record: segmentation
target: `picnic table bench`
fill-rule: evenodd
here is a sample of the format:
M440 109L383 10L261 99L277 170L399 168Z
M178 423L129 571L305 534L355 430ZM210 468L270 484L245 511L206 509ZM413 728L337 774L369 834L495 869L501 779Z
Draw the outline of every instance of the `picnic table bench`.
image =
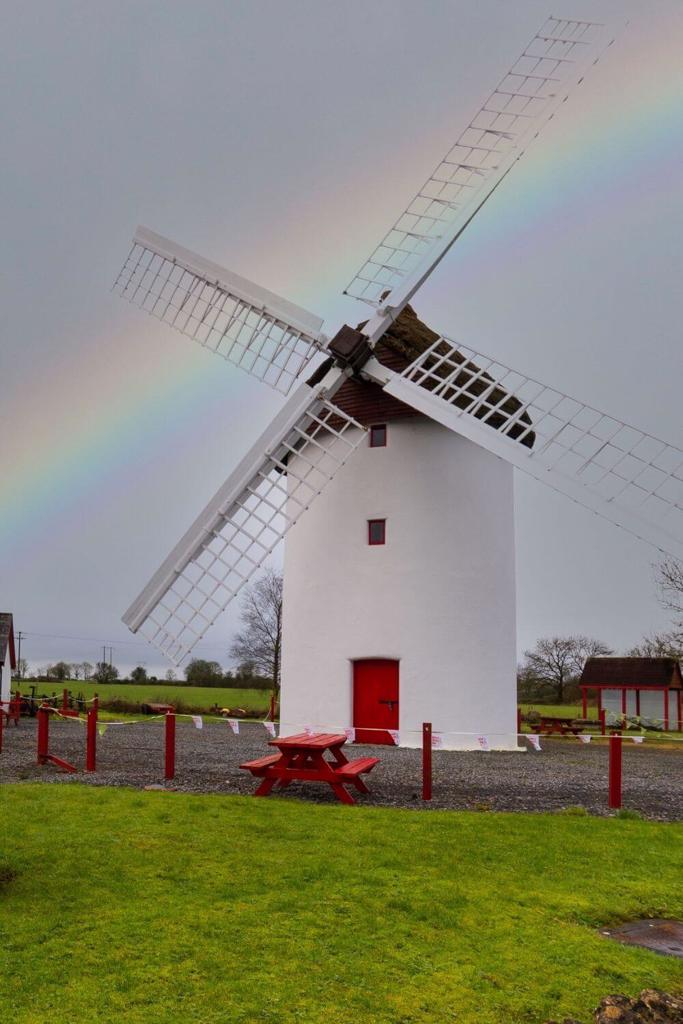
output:
M380 760L374 757L365 757L349 761L341 749L348 739L345 734L322 733L316 734L304 733L270 740L270 745L277 747L279 752L244 763L239 767L262 779L254 795L267 796L276 784L281 789L288 787L292 781L323 782L329 785L338 799L347 804L355 804L354 797L345 789L345 785L353 785L361 794L370 792L360 776L370 772ZM331 760L325 757L326 752L331 755Z
M577 720L559 716L547 716L545 715L540 717L540 722L538 727L538 731L547 735L558 733L562 735L570 734L577 735L584 732L590 726L598 726L599 722L589 722L585 720Z

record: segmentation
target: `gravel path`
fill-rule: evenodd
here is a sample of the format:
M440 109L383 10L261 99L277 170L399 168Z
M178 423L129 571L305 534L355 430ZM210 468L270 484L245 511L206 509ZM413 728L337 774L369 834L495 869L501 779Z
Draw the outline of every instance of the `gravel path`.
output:
M607 750L604 742L583 745L574 740L544 740L542 753L466 752L433 751L433 801L428 806L421 801L421 751L383 747L359 747L357 756L375 755L382 759L367 780L372 793L359 797L359 804L397 807L529 811L550 811L580 804L594 814L607 814ZM53 766L36 766L36 721L23 719L20 726L5 729L4 748L0 756L0 782L35 780L141 787L163 783L163 726L159 721L109 728L98 740L98 773L84 773L85 728L75 723L51 720L50 750L79 767L78 775L66 775ZM240 763L270 753L264 728L259 724L241 724L240 736L235 736L224 723L205 723L203 730L196 730L191 722L180 720L177 727L176 778L168 787L192 793L253 794L256 780L238 767ZM624 740L624 806L657 820L683 820L683 743L664 748L652 742L636 745ZM334 802L335 798L327 786L294 784L278 798Z

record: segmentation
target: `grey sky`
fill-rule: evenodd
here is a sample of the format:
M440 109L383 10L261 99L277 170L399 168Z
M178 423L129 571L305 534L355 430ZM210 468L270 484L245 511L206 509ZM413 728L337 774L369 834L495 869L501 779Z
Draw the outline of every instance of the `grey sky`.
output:
M139 221L335 321L358 322L366 308L339 295L343 287L548 12L547 0L440 2L63 2L5 4L0 49L0 106L3 122L0 402L0 608L14 611L29 661L96 659L104 641L114 643L116 663L161 666L159 656L119 623L123 610L280 404L278 396L117 299L109 290ZM679 2L574 2L554 13L599 19L620 13L631 25L439 269L416 303L419 314L434 327L675 443L681 444L680 278L683 14ZM546 633L582 631L622 648L669 621L657 604L651 567L657 552L526 478L517 476L519 649ZM229 612L198 651L223 661L236 614ZM41 634L87 638L65 642Z

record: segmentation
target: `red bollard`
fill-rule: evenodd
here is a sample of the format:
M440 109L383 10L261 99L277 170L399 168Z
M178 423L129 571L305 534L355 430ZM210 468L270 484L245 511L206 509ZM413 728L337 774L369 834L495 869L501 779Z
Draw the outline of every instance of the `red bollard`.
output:
M68 704L68 690L64 687L62 698L62 712L65 713L69 711Z
M86 734L86 772L96 772L96 754L97 732L97 704L87 713Z
M618 809L622 807L622 736L614 734L609 737L609 807L612 809Z
M175 732L176 720L175 711L168 711L165 717L165 780L173 780L175 773Z
M5 714L3 706L0 700L0 753L2 752L3 740L3 734L4 718Z
M49 747L49 712L46 705L41 705L37 711L37 763L42 765L47 762Z
M422 733L423 773L422 798L424 802L432 799L432 727L431 723L423 723Z
M603 736L606 734L606 709L600 709L599 713L599 717L601 732Z
M518 706L517 711L517 730L518 736L522 731L522 710Z

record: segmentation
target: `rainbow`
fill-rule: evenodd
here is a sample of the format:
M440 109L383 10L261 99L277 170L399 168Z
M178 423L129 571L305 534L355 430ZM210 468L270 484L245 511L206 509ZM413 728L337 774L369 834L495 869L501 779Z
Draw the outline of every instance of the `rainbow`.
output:
M25 542L35 543L37 525L46 542L71 521L80 501L112 495L124 477L131 487L172 438L195 431L214 408L239 394L242 377L236 369L218 373L215 358L192 344L160 365L144 352L148 329L142 319L132 336L113 331L83 345L81 357L61 364L58 376L45 374L42 380L29 382L3 410L10 420L22 423L18 448L10 456L11 487L4 487L0 515L0 546L4 565L18 557ZM517 188L514 175L505 187L505 202L499 203L495 217L483 215L465 239L468 255L458 273L476 275L499 267L502 274L512 239L531 240L552 221L560 231L582 231L595 215L591 197L609 195L609 215L620 220L646 198L648 217L654 203L665 207L680 200L681 140L683 136L683 70L677 38L661 23L637 31L627 29L605 60L610 62L610 82L600 92L588 81L590 112L563 108L561 144L537 142ZM334 261L291 291L291 298L320 311L330 307L347 281L350 264L344 253L344 273ZM278 266L291 265L292 251L281 225L264 261L261 253L248 253L244 273L251 262L260 266L263 285L278 279ZM338 195L321 198L321 206L348 209L348 195L353 193L360 219L373 201L367 166ZM55 394L72 392L76 385L93 396L60 412L58 435L39 410L55 408ZM290 211L300 239L314 232L321 212L302 197L302 208ZM454 131L451 122L423 147L439 159ZM431 287L452 287L441 267ZM135 359L136 375L131 383L127 359ZM639 75L639 62L647 65L646 74ZM358 304L359 320L365 308Z

